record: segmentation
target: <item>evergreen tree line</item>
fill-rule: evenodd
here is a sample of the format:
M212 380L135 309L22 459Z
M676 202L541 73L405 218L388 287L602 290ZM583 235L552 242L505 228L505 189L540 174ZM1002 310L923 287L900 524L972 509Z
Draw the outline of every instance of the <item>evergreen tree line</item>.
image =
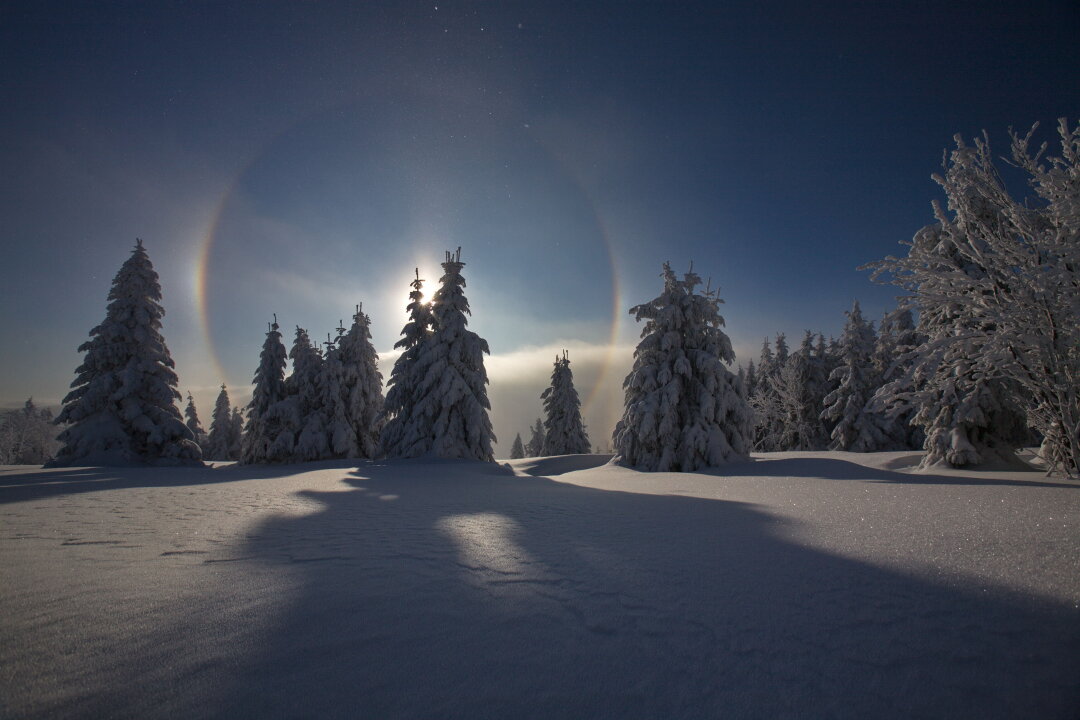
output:
M482 355L489 353L488 343L467 328L468 305L459 250L446 254L440 286L429 303L423 300L423 281L417 270L406 310L410 316L395 347L402 350L392 370L384 399L377 354L371 342L370 319L359 306L348 331L339 326L337 338L324 343L325 351L314 345L303 328L297 327L291 350L292 373L285 377L286 355L276 318L269 327L254 380L254 390L241 443L241 463L291 462L338 458L411 458L425 456L492 461L494 436L488 416L487 377Z
M644 327L625 386L625 410L613 433L614 450L624 464L651 470L691 471L746 456L751 451L822 448L865 451L923 446L926 464L970 465L995 457L1012 459L1016 449L1037 438L1050 469L1075 477L1080 457L1080 128L1060 121L1061 156L1029 151L1031 136L1012 133L1012 161L1027 177L1034 196L1019 202L1010 195L993 162L985 135L971 147L960 140L935 179L946 192L947 207L934 203L936 222L915 233L907 256L871 264L874 275L908 291L877 332L854 304L839 342L808 334L793 354L781 335L740 378L730 371L734 356L719 313L720 298L692 269L680 278L665 263L661 295L629 310ZM276 320L269 326L240 443L235 410L229 413L227 394L204 441L207 455L239 457L242 462L278 462L338 457L450 457L491 461L493 441L483 359L488 343L467 328L468 305L459 250L446 255L439 290L425 303L419 274L412 283L408 313L385 401L366 317L358 306L352 327L318 349L299 327L292 348L293 373L285 378L286 355ZM191 401L186 424L178 411L175 367L160 332L163 314L159 281L140 240L114 279L104 320L78 349L85 354L56 423L63 426L55 464L199 463L203 434ZM547 419L537 422L527 446L516 437L514 453L557 454L589 449L566 353L555 362L551 386L542 396Z
M159 280L140 239L114 279L104 322L91 330L91 339L79 348L85 354L57 422L65 424L53 464L197 464L203 459L237 459L243 463L292 462L336 458L413 457L426 456L493 461L491 429L483 355L490 352L486 341L467 329L468 305L459 250L446 254L440 286L429 303L423 300L423 280L416 274L407 308L410 318L396 347L402 349L391 374L387 398L383 398L377 353L371 343L370 319L358 304L350 329L342 327L319 348L299 326L290 352L286 354L276 316L268 329L254 379L253 395L244 418L238 408L231 408L226 386L222 385L208 434L203 428L190 392L183 421L175 403L180 400L173 360L160 333L163 312ZM292 373L285 377L287 358L292 359Z
M0 412L0 465L27 464L36 465L45 463L53 457L59 447L52 411L47 408L38 408L30 397L21 408Z
M886 314L878 331L863 316L858 300L854 302L840 339L826 342L823 335L806 331L799 349L790 353L784 333L777 334L773 346L766 337L757 363L750 362L742 375L754 414L753 449L760 452L825 449L867 452L921 448L924 437L911 412L893 413L883 406L879 394L886 385L908 372L912 352L922 341L909 309L898 309Z

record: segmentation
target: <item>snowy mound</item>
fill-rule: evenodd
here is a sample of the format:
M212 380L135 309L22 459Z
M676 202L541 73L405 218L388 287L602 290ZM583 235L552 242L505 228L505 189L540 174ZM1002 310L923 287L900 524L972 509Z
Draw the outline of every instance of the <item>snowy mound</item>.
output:
M608 463L614 457L609 454L575 454L546 457L535 457L518 460L510 461L509 465L517 472L528 475L550 477L578 471L591 469Z

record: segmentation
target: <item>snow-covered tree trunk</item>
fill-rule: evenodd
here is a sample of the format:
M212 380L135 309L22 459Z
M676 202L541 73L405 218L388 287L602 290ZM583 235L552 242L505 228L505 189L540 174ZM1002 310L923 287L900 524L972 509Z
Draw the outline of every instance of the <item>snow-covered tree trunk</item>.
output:
M589 453L591 446L581 417L579 396L573 384L573 378L567 351L561 356L556 358L550 386L542 395L546 416L544 424L544 442L541 454L546 456Z
M61 448L53 464L62 466L80 464L200 464L201 453L177 408L176 401L180 400L174 363L160 331L164 312L158 278L140 239L131 255L114 278L104 321L90 331L91 339L78 348L86 354L56 422L69 425L60 434Z

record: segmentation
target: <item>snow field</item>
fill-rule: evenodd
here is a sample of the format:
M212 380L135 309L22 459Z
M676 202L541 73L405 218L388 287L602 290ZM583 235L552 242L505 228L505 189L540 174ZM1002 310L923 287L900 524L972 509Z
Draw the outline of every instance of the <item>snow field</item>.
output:
M640 473L605 463L605 456L529 458L502 466L461 461L323 462L299 466L133 469L4 469L0 475L0 715L7 717L630 717L830 717L1073 718L1080 703L1080 485L1020 472L909 473L918 453L767 453L710 473Z

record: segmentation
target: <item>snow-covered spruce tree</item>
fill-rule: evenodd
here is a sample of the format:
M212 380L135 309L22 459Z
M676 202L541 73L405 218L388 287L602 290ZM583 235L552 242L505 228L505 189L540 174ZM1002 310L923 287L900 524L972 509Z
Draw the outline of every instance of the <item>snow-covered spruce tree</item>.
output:
M286 380L286 388L294 407L285 409L281 417L297 421L293 454L293 459L300 461L311 461L329 458L331 454L328 430L328 415L332 410L323 387L325 381L323 356L312 343L306 330L298 326L289 356L293 362L293 371Z
M860 452L871 452L889 446L889 439L880 425L880 417L866 407L881 383L873 365L873 355L876 338L872 323L865 321L856 299L850 312L840 341L842 364L832 373L831 380L838 385L824 400L825 407L821 416L836 423L831 434L830 449Z
M350 331L339 336L332 351L328 351L327 368L331 381L330 391L334 396L335 406L330 425L330 438L333 452L340 457L361 458L373 458L378 455L380 428L379 422L383 411L382 376L378 369L378 355L371 341L370 318L362 312L362 305L357 305Z
M461 273L463 266L459 247L456 253L447 252L439 288L434 295L431 307L433 330L429 341L423 345L425 357L419 358L420 366L426 369L412 413L422 418L433 418L429 439L430 452L436 457L471 459L485 461L493 461L492 443L496 440L488 413L490 409L486 386L488 382L483 356L490 353L488 343L467 328L467 315L471 314L468 301L464 294L465 281Z
M327 424L326 428L328 448L332 457L341 458L357 456L357 451L354 431L346 419L345 412L346 401L341 388L344 370L339 358L339 351L337 344L342 338L346 331L339 319L336 339L328 333L324 346L321 374L318 384L320 395L318 401L322 407Z
M822 405L820 410L824 410L824 398L837 389L839 382L833 379L834 373L842 364L842 357L839 343L831 336L827 342L823 334L819 334L814 353L814 360L822 379L821 390ZM822 414L818 416L821 423L823 435L826 439L825 446L831 441L831 435L837 422L829 419Z
M823 408L823 400L821 368L814 360L813 333L806 331L801 348L790 355L781 369L776 381L776 390L780 421L778 444L780 450L816 450L825 446L825 438L819 418Z
M770 349L769 340L765 338L758 366L754 392L749 397L754 419L754 449L763 452L784 450L782 439L784 427L779 392L780 375L789 357L785 336L780 332L776 338L776 354Z
M1023 440L1012 433L1011 410L1020 409L1044 438L1043 452L1050 470L1074 476L1080 473L1080 267L1080 125L1071 130L1064 118L1058 124L1062 155L1046 158L1046 143L1033 156L1028 146L1037 126L1024 136L1012 133L1012 163L1027 173L1032 197L1013 199L996 170L985 133L972 147L956 136L956 148L944 164L944 173L933 177L947 195L947 208L934 202L935 224L917 233L906 258L888 258L872 265L875 277L885 276L911 293L909 302L920 314L920 323L930 336L911 374L918 380L912 398L920 407L916 420L927 430L926 463L968 464L988 454L1007 454ZM963 413L949 413L944 401L950 388ZM982 395L977 413L966 399L974 393ZM926 314L935 322L923 323ZM928 404L938 402L937 412Z
M909 372L918 354L918 349L924 340L917 331L911 311L906 308L898 308L885 314L882 320L876 344L873 362L881 384L871 401L870 410L881 416L880 424L892 441L893 449L917 449L923 447L925 435L921 427L914 422L915 410L910 404L901 404L894 408L889 407L888 399L895 393L912 389Z
M591 445L581 418L579 396L573 384L573 378L568 353L564 350L562 356L556 357L551 379L551 385L543 392L542 396L546 417L544 424L545 438L541 455L548 456L572 454L586 454L590 452Z
M52 412L48 409L38 409L31 398L26 401L23 408L10 410L0 413L0 465L40 465L51 459L59 448L57 441L58 431L54 424Z
M184 412L186 425L191 432L204 457L206 456L207 435L203 428L199 419L192 394L188 391L188 402Z
M511 449L510 459L521 459L525 457L525 452L520 433L517 433Z
M695 291L702 279L690 269L680 281L665 262L663 293L650 302L632 308L630 312L645 323L631 372L624 381L625 411L613 434L614 449L621 463L648 470L689 472L749 456L751 440L751 412L737 379L725 366L735 359L719 313L720 298L708 288L702 294Z
M409 296L410 301L406 308L410 318L401 331L401 337L393 347L403 350L392 367L380 422L381 426L380 443L383 453L388 457L418 457L430 451L432 417L423 416L415 411L421 385L427 373L432 357L427 351L434 321L430 304L423 301L423 283L417 267Z
M212 416L211 426L203 456L210 460L230 460L230 435L232 427L231 408L230 400L225 386L223 383L216 401Z
M531 435L530 440L526 446L526 457L537 457L542 455L544 443L544 432L543 421L538 417L536 422L530 429Z
M241 462L246 464L288 460L292 452L292 428L288 426L283 427L279 411L273 410L288 397L285 381L285 368L288 361L275 314L274 321L269 326L260 356L260 363L253 380L254 386L252 399L247 408L247 419L242 442ZM278 448L288 443L287 453L282 454Z
M242 457L245 420L240 406L234 406L232 410L232 415L229 436L229 452L228 459L233 460L238 460Z
M754 362L751 359L746 369L744 379L744 386L747 396L748 397L752 396L756 389L757 385L757 374Z
M104 321L90 331L91 339L78 348L86 354L56 422L69 425L60 434L61 447L53 464L59 466L79 464L200 464L201 453L177 408L176 401L180 400L174 363L160 331L163 312L159 279L142 244L139 239L133 252L114 278Z

